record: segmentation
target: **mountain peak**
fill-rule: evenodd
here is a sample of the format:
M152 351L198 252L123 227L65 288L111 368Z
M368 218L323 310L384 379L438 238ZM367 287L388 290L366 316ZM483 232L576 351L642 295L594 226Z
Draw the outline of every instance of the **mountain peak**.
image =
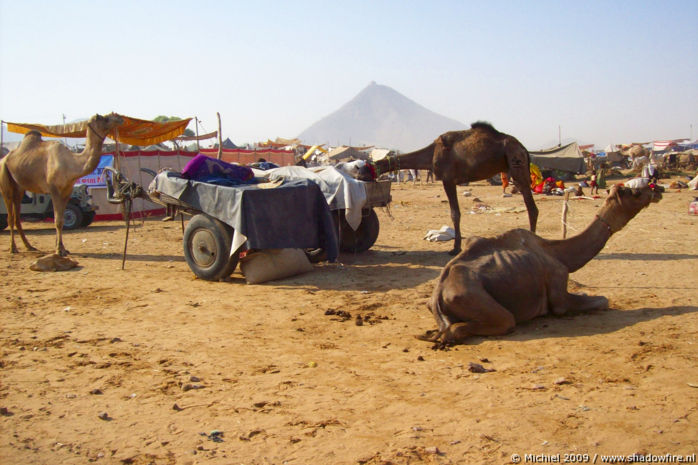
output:
M427 145L442 133L450 130L467 129L465 125L457 121L432 112L388 86L371 81L368 86L361 90L356 96L333 113L318 121L302 132L298 137L306 144L355 145L371 145L403 151L410 151Z

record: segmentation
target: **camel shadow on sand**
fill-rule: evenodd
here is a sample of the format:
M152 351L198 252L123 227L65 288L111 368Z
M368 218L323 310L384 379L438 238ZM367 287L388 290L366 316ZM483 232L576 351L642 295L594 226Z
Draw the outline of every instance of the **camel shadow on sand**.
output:
M126 268L128 268L128 262L185 262L183 255L165 255L161 254L157 255L143 254L131 254L127 253L125 263ZM69 254L69 257L78 258L90 258L108 260L115 260L122 261L123 257L123 252L106 252L102 253L86 252L77 252Z
M28 221L23 221L23 225L28 238L31 239L31 236L45 236L50 235L52 236L56 234L55 225L51 222ZM64 229L62 234L67 237L84 234L88 234L91 232L104 232L124 230L125 235L125 228L121 226L92 224L88 227L70 230ZM10 232L9 229L4 229L0 234L9 236ZM27 228L27 223L32 227Z
M512 333L503 336L487 337L473 337L466 345L475 345L488 340L509 341L524 341L560 338L574 338L613 333L640 323L654 320L667 316L679 316L698 312L698 306L673 306L672 307L656 308L648 307L631 310L610 309L571 314L558 317L549 315L518 324Z

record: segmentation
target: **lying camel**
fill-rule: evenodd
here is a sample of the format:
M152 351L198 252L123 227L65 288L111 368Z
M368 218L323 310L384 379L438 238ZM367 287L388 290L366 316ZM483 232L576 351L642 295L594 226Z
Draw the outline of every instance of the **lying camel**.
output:
M493 238L472 237L467 240L463 251L450 261L444 268L428 305L438 323L438 329L417 338L447 344L464 342L468 336L482 336L501 335L512 331L517 322L527 321L550 312L558 316L569 311L583 311L608 308L608 300L604 297L573 294L567 291L568 275L582 267L600 252L613 233L619 231L638 213L652 202L659 202L663 188L651 184L638 190L616 185L612 187L608 196L592 223L580 235L562 240L546 240L525 229L514 229Z

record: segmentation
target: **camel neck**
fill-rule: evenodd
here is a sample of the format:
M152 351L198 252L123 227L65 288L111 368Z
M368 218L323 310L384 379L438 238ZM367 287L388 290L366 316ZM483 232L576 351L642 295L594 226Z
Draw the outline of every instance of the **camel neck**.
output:
M82 168L82 174L91 173L97 166L101 157L104 139L97 134L95 130L88 126L84 151L80 152Z
M581 233L568 239L548 241L546 247L549 253L566 266L570 273L576 271L581 268L594 258L603 248L613 233L609 224L597 216L593 222Z
M418 169L425 170L432 169L433 164L434 146L433 143L428 146L421 149L394 157L387 157L376 162L375 165L379 174L391 171L395 171L403 169Z

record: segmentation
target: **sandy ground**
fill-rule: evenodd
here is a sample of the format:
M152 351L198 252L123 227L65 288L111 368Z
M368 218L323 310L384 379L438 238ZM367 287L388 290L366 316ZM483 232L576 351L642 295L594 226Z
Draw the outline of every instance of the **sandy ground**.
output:
M98 223L65 235L65 244L81 267L67 272L39 273L28 270L36 253L8 254L9 232L0 232L0 304L2 308L0 403L0 464L83 464L88 462L126 464L305 464L512 463L512 454L560 454L560 461L592 462L595 454L695 454L698 450L698 219L686 213L695 192L671 190L613 237L597 257L571 277L571 290L609 297L611 309L587 314L534 320L501 337L474 338L471 343L440 352L413 337L436 326L426 304L452 244L423 241L425 232L451 223L441 185L394 185L391 212L378 209L381 231L376 245L365 254L340 256L341 265L317 265L312 273L261 285L247 285L237 270L229 283L196 280L183 258L180 223L150 219L132 228L125 271L120 270L125 230L121 222ZM511 228L529 226L521 195L502 199L501 188L475 183L458 191L472 191L472 198L460 194L464 235L493 235ZM548 238L560 238L561 197L536 196L540 214L538 234ZM602 203L602 199L570 201L570 233L582 231ZM45 253L53 248L54 231L48 223L25 223L30 240ZM470 214L475 197L499 212ZM471 362L494 371L472 373ZM349 312L348 320L330 313Z

